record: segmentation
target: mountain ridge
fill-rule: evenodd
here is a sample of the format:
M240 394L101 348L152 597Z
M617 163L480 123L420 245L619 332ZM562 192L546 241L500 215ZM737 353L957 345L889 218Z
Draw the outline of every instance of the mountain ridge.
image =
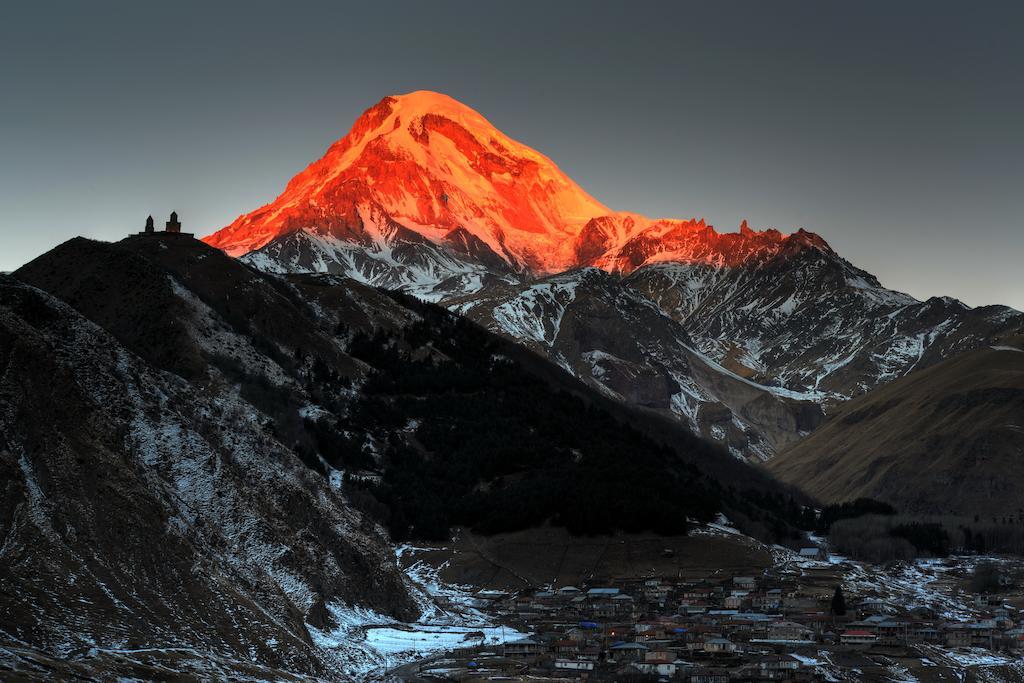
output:
M719 233L703 219L655 219L603 207L539 153L504 136L475 111L443 95L422 91L384 99L358 119L350 133L294 178L279 198L204 239L261 270L281 275L318 272L342 275L373 286L401 290L463 313L485 327L537 350L604 393L673 416L701 435L721 440L735 456L760 462L807 433L820 421L807 408L812 402L824 410L922 367L1024 330L1024 315L1004 307L971 308L941 296L923 302L883 287L876 277L841 258L820 235L801 229L787 235L775 229L753 230L745 219L735 233ZM636 307L661 311L637 327ZM609 278L576 278L589 267L608 274ZM560 327L568 311L573 324ZM599 327L618 330L613 337Z
M504 135L476 111L440 93L420 91L387 97L361 114L348 134L330 146L323 156L292 178L279 198L202 239L236 257L256 251L277 239L315 227L317 234L379 244L387 218L439 245L455 231L468 232L514 269L544 275L586 265L627 273L650 258L699 260L733 264L742 262L748 250L787 244L791 238L774 229L756 233L744 222L737 233L719 234L703 220L650 219L638 214L613 211L590 196L544 155ZM791 241L828 248L823 239L801 230Z

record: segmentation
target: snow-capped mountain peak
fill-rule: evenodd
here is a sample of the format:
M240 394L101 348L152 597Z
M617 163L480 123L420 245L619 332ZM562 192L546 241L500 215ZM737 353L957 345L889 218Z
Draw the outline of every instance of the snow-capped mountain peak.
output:
M371 213L419 238L421 243L450 249L453 235L471 236L477 246L474 261L496 256L513 270L542 276L589 264L612 272L629 272L645 264L665 261L735 265L774 254L787 247L815 246L829 249L821 238L802 231L789 236L775 230L753 231L745 223L737 233L718 233L702 219L651 219L639 214L613 211L592 197L544 155L502 133L478 112L444 94L421 91L385 98L361 115L347 135L332 145L322 157L293 178L277 199L204 239L235 257L250 253L288 236L306 232L314 242L323 237L357 245L380 245L383 239L364 218Z
M519 267L548 271L568 266L570 239L588 219L611 212L558 169L549 158L501 133L476 111L440 93L420 91L383 99L358 119L347 136L332 145L324 156L296 176L277 199L207 238L207 242L237 256L259 249L272 240L301 229L315 228L318 232L359 242L367 240L360 212L378 209L402 226L434 242L441 242L450 232L461 229L473 235L508 262Z

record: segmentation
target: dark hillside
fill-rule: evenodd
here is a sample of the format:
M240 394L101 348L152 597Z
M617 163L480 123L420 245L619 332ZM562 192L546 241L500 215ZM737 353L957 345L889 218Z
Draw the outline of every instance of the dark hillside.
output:
M332 669L313 642L305 624L318 624L316 606L334 602L357 603L404 620L418 614L386 539L321 478L297 462L292 452L253 419L254 411L229 391L201 390L172 374L156 370L64 303L8 276L0 276L0 537L0 611L5 639L69 656L97 647L177 647L324 676Z
M18 270L15 276L62 298L144 358L191 381L195 387L237 386L244 398L268 418L267 428L307 465L326 477L332 469L348 473L352 499L387 525L396 538L442 538L452 525L466 525L482 532L510 531L549 522L579 533L630 531L685 532L688 518L705 522L721 510L751 533L774 541L789 537L802 497L661 416L624 406L587 387L550 362L443 309L397 293L388 294L334 276L297 276L287 279L261 273L195 240L133 237L113 245L74 239Z

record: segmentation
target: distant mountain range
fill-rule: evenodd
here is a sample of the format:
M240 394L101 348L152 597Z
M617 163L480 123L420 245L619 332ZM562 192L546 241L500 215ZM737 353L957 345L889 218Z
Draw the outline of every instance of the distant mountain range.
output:
M639 215L613 212L583 191L545 156L505 136L478 113L442 94L422 91L384 99L364 113L345 137L289 182L279 198L204 239L268 273L335 273L375 286L397 289L437 302L543 354L605 394L676 418L703 436L721 441L737 457L760 462L808 434L834 405L962 352L989 346L1024 329L1024 315L1001 305L973 308L943 296L924 301L884 288L875 277L844 260L819 236L802 230L786 235L774 230L754 231L744 222L738 233L718 233L702 220L652 220Z

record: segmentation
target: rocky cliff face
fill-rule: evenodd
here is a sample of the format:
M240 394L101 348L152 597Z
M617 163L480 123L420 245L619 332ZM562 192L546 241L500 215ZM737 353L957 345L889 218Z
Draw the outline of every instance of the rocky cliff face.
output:
M882 287L874 277L844 261L817 237L796 235L780 249L756 248L742 264L670 261L646 264L625 274L592 268L518 282L494 282L461 296L447 295L443 303L488 327L544 353L580 377L625 400L672 414L702 435L722 441L737 456L761 461L810 432L827 412L848 399L957 354L996 343L1024 329L1024 314L999 305L972 309L951 298L935 298L922 302Z
M728 370L700 351L682 324L663 313L651 300L623 284L620 278L593 267L521 284L497 286L447 301L448 306L487 327L552 358L555 362L609 396L683 420L695 433L721 442L736 456L761 461L815 427L821 419L821 406L791 392L772 390Z
M881 286L875 277L842 259L820 240L795 243L783 252L743 266L720 268L690 263L667 263L645 267L630 274L624 283L656 303L664 313L683 324L696 341L698 348L730 369L757 382L781 387L827 404L842 401L945 358L1016 333L1024 324L1024 314L999 305L973 309L954 299L936 297L923 302Z

